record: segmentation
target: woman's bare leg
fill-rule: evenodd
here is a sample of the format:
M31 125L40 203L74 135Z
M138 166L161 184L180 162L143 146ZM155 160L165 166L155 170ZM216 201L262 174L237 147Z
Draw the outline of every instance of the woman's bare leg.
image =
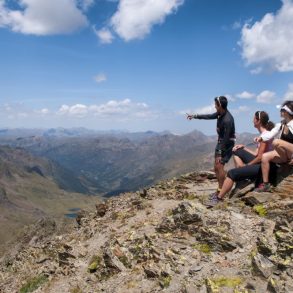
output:
M227 177L226 178L222 186L222 188L218 196L220 198L222 198L232 189L234 182L231 178Z
M241 167L245 165L241 159L241 158L235 155L233 157L235 168L237 168Z
M268 183L269 181L270 162L279 163L283 163L284 161L277 152L277 151L274 150L263 154L261 164L263 180L264 183Z
M279 139L275 139L273 142L273 146L276 151L279 155L282 160L284 160L284 162L289 161L290 161L293 153L293 144L290 143L286 141Z

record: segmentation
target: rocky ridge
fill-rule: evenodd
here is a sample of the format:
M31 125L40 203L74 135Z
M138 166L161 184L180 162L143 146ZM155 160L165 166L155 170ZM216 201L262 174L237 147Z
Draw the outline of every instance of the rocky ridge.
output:
M0 292L75 292L105 292L110 293L135 292L175 292L186 293L199 292L203 293L230 292L293 292L293 174L284 179L272 193L258 194L246 189L241 198L236 195L231 199L227 199L213 210L207 209L203 203L207 200L209 193L215 189L216 181L213 172L198 172L186 174L176 179L163 181L152 187L133 193L127 193L96 204L96 212L81 211L76 219L76 223L65 233L60 233L53 220L43 219L21 236L21 240L0 260Z

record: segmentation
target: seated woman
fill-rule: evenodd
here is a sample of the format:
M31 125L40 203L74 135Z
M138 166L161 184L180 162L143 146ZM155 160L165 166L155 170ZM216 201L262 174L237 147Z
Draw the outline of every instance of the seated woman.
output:
M223 200L224 196L232 189L234 182L241 181L245 179L250 179L255 180L260 170L260 164L263 153L270 151L272 148L271 141L259 143L255 152L247 148L243 145L236 145L233 150L234 150L236 164L240 167L229 170L221 190L218 195L213 197L207 205L207 206L212 207L216 205ZM254 127L262 134L266 133L274 127L273 123L269 121L269 117L267 113L263 111L257 111L255 114L253 119Z
M270 132L264 133L255 139L255 141L260 142L265 142L271 140L272 138L276 138L273 142L273 150L263 155L261 162L261 166L263 181L254 191L261 192L265 192L270 191L271 187L269 180L270 162L276 163L278 164L282 163L286 163L293 164L293 101L285 101L280 110L281 117L283 118L282 122L277 124Z

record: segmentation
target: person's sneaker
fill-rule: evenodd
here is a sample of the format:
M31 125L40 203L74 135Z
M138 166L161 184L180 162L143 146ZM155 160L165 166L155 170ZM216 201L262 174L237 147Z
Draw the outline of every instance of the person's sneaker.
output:
M217 194L215 194L209 201L204 204L209 208L215 207L216 205L223 201L222 199L218 198Z
M270 183L261 183L258 187L253 190L256 192L269 192L271 191L271 187Z
M209 200L212 200L216 195L216 198L219 193L219 190L216 190L216 191L212 193L208 196Z

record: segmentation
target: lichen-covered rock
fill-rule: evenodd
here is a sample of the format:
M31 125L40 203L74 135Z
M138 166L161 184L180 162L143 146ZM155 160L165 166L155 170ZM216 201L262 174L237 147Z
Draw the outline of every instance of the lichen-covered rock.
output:
M275 254L277 250L277 245L275 240L274 242L274 238L270 238L268 239L264 236L260 235L257 239L257 246L258 250L262 255L269 256Z
M252 261L254 268L257 273L259 273L266 278L269 278L272 274L276 268L274 264L268 259L264 256L258 253L254 256Z

